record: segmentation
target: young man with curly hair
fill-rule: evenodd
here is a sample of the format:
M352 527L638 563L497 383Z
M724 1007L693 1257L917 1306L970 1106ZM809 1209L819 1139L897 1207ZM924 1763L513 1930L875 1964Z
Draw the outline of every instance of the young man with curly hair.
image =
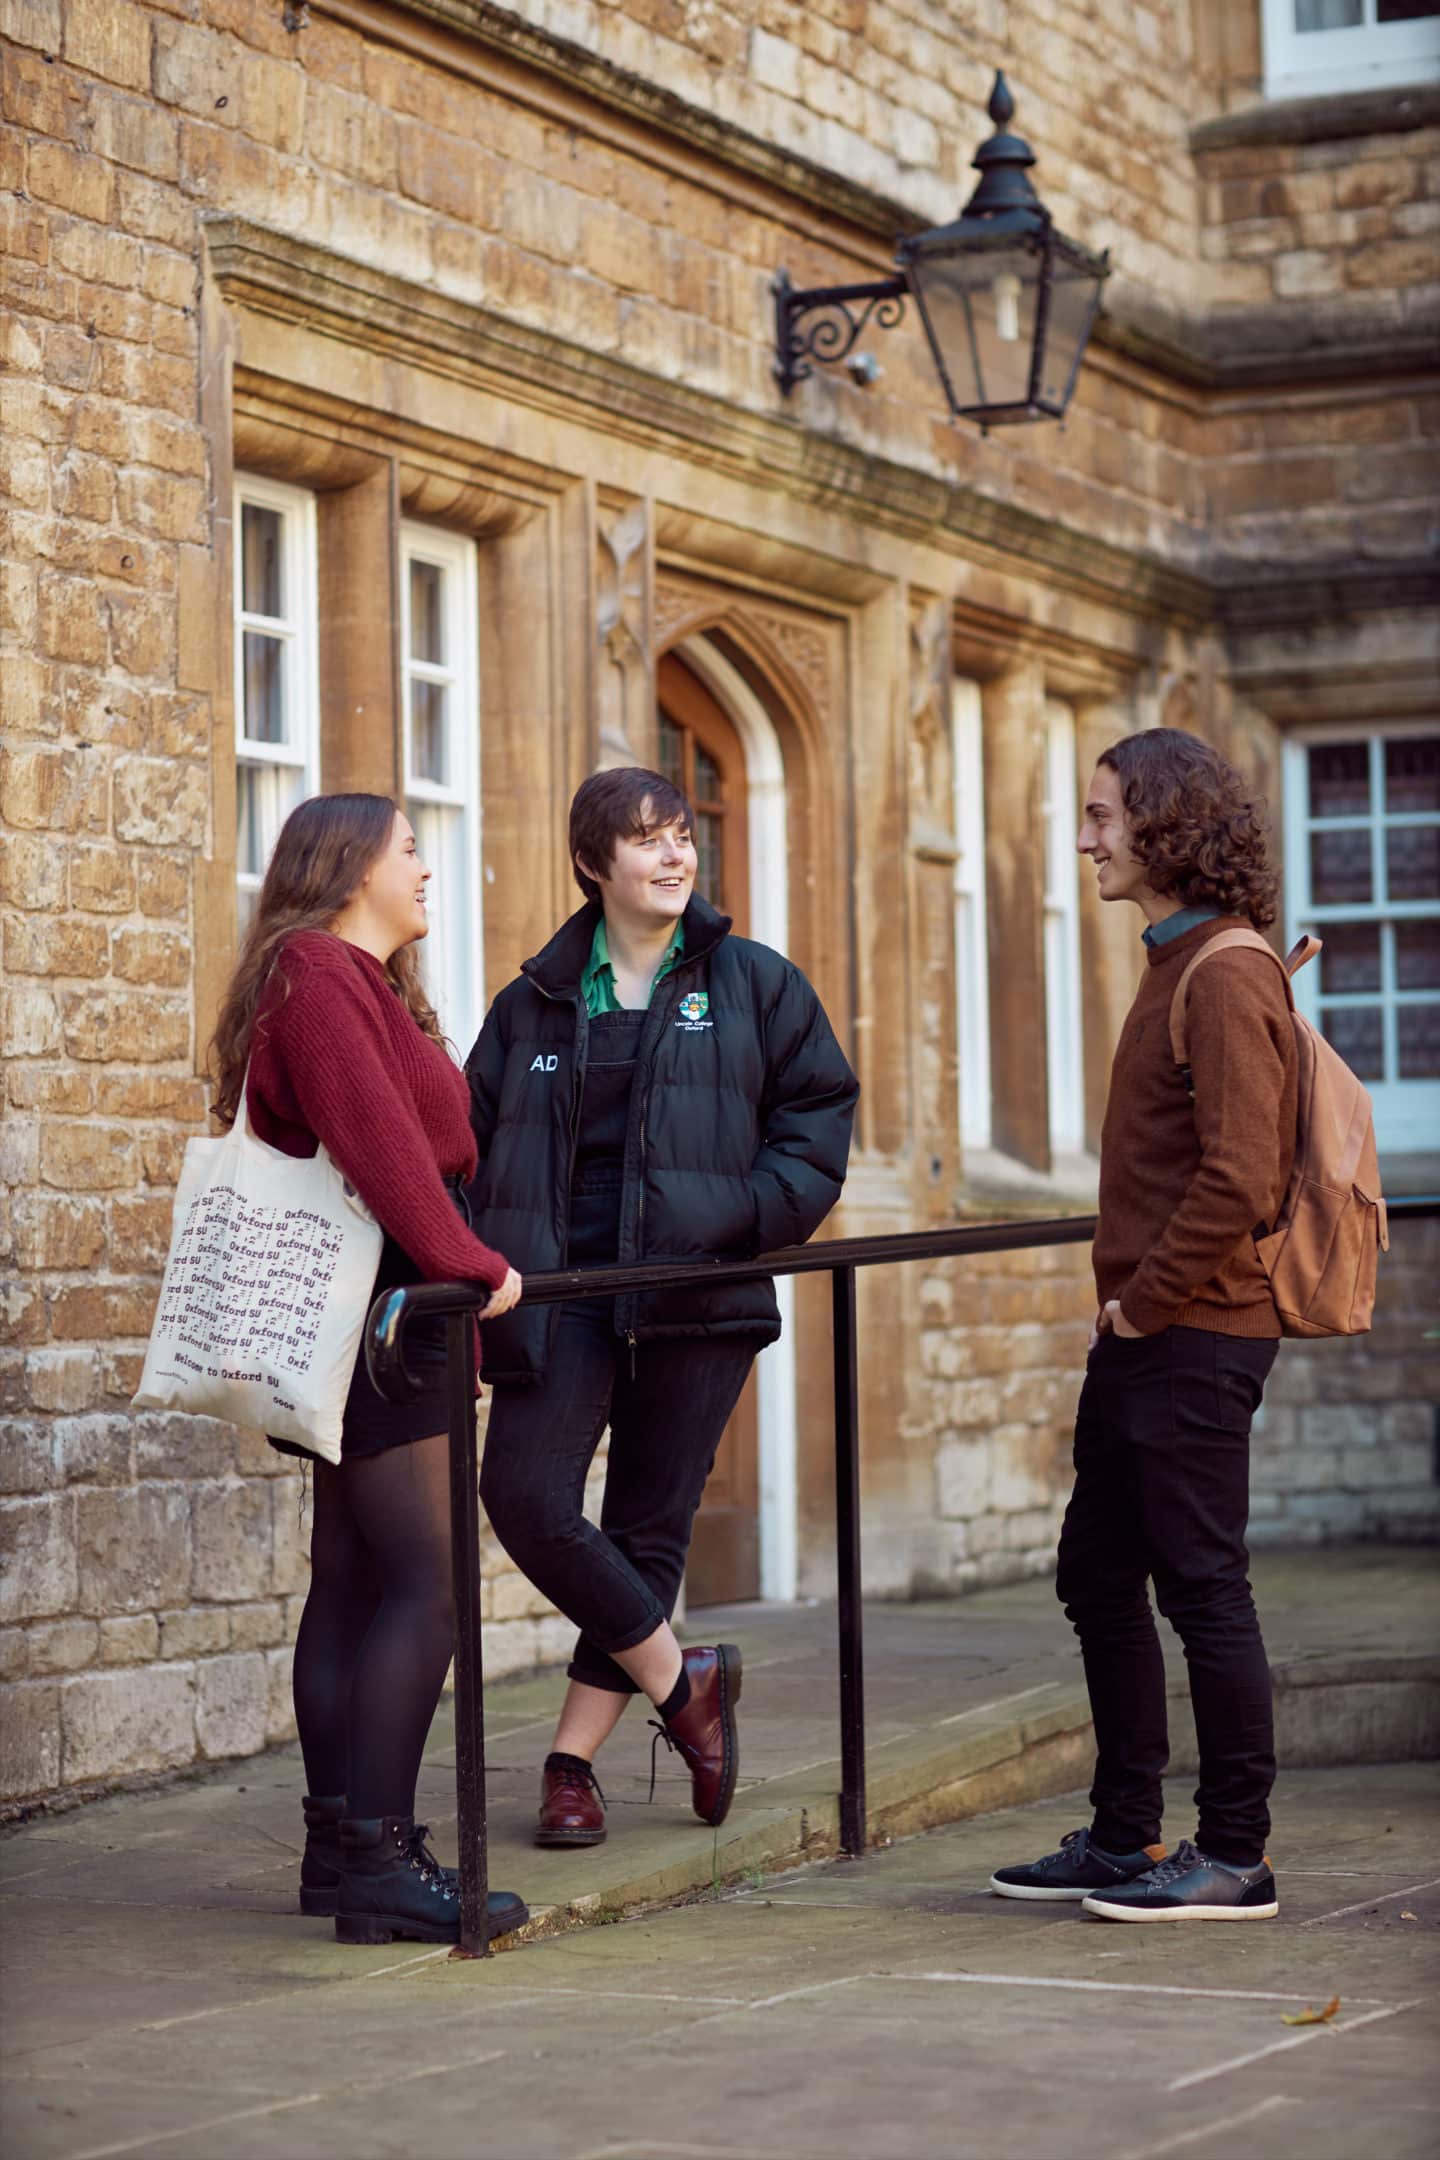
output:
M1144 917L1145 974L1117 1045L1101 1142L1099 1221L1092 1255L1099 1303L1074 1432L1075 1485L1061 1532L1056 1590L1080 1640L1097 1741L1091 1822L1038 1862L998 1870L991 1889L1010 1898L1079 1901L1092 1916L1127 1921L1270 1918L1279 1909L1265 1848L1275 1767L1269 1670L1247 1574L1248 1437L1281 1330L1253 1234L1268 1227L1286 1188L1295 1143L1297 1055L1281 970L1256 949L1226 948L1193 972L1186 990L1187 1070L1173 1062L1168 1019L1177 984L1194 955L1225 929L1273 922L1278 880L1268 860L1266 820L1239 775L1201 740L1164 728L1124 738L1103 753L1089 786L1078 848L1094 862L1102 901L1135 903ZM1184 1644L1199 1750L1197 1837L1168 1855L1160 1840L1163 1774L1168 1760L1165 1670L1147 1589Z

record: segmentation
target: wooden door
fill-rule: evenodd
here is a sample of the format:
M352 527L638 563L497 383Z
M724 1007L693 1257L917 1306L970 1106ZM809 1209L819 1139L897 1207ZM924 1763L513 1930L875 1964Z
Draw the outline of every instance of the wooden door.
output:
M658 672L660 770L686 792L696 815L697 890L732 919L736 934L749 934L748 811L744 751L735 728L717 701L677 655L661 659ZM759 1597L759 1489L757 1384L753 1369L737 1408L725 1430L694 1527L686 1577L687 1603L691 1608Z

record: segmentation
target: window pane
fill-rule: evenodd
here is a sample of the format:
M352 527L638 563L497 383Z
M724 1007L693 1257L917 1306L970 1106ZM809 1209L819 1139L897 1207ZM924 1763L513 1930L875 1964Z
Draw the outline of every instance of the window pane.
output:
M1309 754L1310 798L1310 815L1317 818L1345 815L1364 815L1370 812L1370 766L1368 744L1362 742L1312 747Z
M1311 900L1316 905L1367 903L1372 899L1371 836L1368 829L1312 833L1310 843L1311 865Z
M471 964L465 910L464 813L458 809L412 801L405 806L416 836L418 852L432 876L425 890L425 906L430 929L418 950L424 984L447 1035L463 1032L467 998L466 972ZM470 1045L460 1043L462 1054Z
M1307 33L1362 26L1364 21L1364 0L1295 0L1295 25L1298 32Z
M446 685L412 679L410 685L411 709L411 777L445 785L449 784L447 745L447 712L449 692Z
M279 511L247 502L242 507L242 605L245 612L279 618L284 614L282 568L283 520Z
M1360 1008L1333 1008L1322 1012L1322 1028L1326 1038L1361 1080L1381 1080L1384 1076L1382 1009L1377 1006Z
M1385 744L1386 809L1390 814L1440 810L1440 737L1391 740Z
M1382 24L1432 18L1440 15L1440 0L1378 0L1377 23Z
M662 709L658 714L659 728L659 769L663 777L684 793L684 770L683 737L681 729Z
M441 566L412 558L410 565L410 658L437 665L446 665L443 596L443 570Z
M722 781L718 765L709 753L697 745L695 759L695 792L698 800L717 802L723 799Z
M1399 1052L1399 1075L1402 1080L1431 1080L1440 1078L1440 1003L1400 1006L1396 1014Z
M293 768L241 763L237 767L237 869L242 876L262 877L285 817L303 797L303 775Z
M698 859L696 887L713 905L721 906L724 899L721 880L722 860L722 820L714 814L697 813L697 828L695 836Z
M260 743L282 743L286 741L284 641L262 633L246 631L243 638L244 706L244 736L248 740Z
M1393 900L1418 900L1440 898L1440 824L1427 826L1389 828L1385 835L1388 896Z
M1440 920L1396 924L1395 929L1397 987L1402 990L1440 989Z
M1323 947L1319 960L1322 994L1341 994L1380 990L1381 983L1380 929L1378 925L1327 924L1324 928Z

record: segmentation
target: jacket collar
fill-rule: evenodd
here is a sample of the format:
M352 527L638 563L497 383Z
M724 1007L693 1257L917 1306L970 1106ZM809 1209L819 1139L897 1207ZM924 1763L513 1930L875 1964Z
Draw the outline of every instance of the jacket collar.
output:
M524 961L520 970L545 996L573 1000L580 995L582 977L591 954L596 923L604 918L599 901L587 902L566 921L539 954ZM732 919L719 913L698 895L693 895L683 915L684 953L674 973L679 973L699 961L708 958L730 932Z

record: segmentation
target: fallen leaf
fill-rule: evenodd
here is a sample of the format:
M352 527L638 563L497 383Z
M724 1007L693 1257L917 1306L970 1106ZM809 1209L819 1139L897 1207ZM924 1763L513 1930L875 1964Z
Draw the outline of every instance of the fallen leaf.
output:
M1333 2019L1340 2010L1342 2000L1336 1995L1319 2011L1309 2005L1303 2012L1282 2014L1282 2022L1290 2026L1306 2026L1327 2023Z
M1407 1921L1416 1921L1417 1917L1413 1912L1405 1910L1400 1913L1400 1919Z

